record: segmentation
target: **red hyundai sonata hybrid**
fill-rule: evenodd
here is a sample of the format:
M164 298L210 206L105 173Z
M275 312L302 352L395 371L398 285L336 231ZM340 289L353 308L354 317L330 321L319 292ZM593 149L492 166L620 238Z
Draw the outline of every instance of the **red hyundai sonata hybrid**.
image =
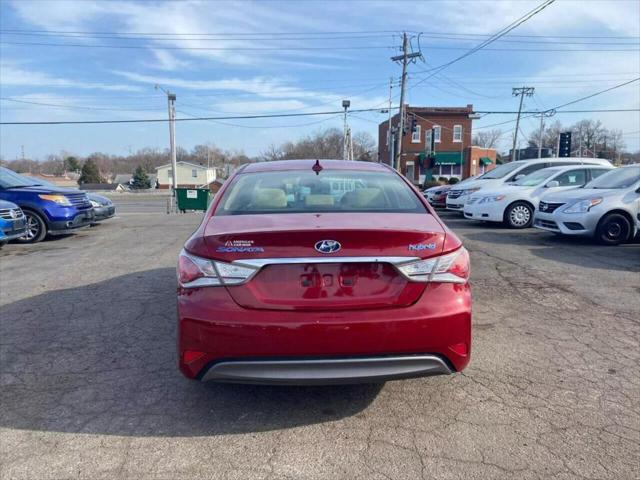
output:
M195 233L187 240L178 261L178 344L179 368L187 377L207 381L284 384L319 384L377 382L394 379L460 372L470 361L471 303L468 254L458 238L441 222L421 194L402 176L382 164L363 162L301 160L258 163L242 166L223 186Z

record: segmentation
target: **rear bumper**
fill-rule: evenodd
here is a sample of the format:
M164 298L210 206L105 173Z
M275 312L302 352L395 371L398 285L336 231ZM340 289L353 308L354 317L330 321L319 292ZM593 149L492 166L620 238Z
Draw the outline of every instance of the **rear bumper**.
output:
M256 383L353 383L382 381L390 379L449 373L462 370L470 360L471 338L471 297L469 284L428 284L418 301L407 307L358 310L294 311L243 308L235 303L226 289L239 287L215 287L178 290L178 362L180 370L186 377L208 380Z
M413 355L409 356L393 356L317 359L260 360L256 361L223 361L204 368L200 380L205 381L231 382L281 385L308 385L370 383L397 379L446 374L451 374L452 370L443 359L435 355Z

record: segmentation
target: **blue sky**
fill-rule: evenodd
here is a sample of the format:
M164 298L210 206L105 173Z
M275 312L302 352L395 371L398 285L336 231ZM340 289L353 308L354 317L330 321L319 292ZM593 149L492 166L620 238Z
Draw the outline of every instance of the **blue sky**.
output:
M177 94L178 117L310 112L340 109L341 98L350 98L353 108L382 108L388 103L389 79L400 75L400 68L388 58L397 54L401 31L423 32L420 43L426 62L409 66L408 104L425 106L464 106L472 103L477 110L513 110L518 107L510 87L535 86L536 96L525 99L525 109L549 108L640 76L640 1L557 1L500 41L442 71L444 75L418 84L429 68L449 61L529 11L543 1L295 1L188 1L174 2L1 0L0 115L3 121L73 120L165 118L167 98L153 87L157 83ZM119 125L1 126L0 153L5 160L19 157L22 144L28 157L41 158L63 150L81 155L99 151L120 155L143 147L167 147L167 124L123 124ZM340 117L308 117L300 118L177 123L177 144L186 148L209 142L223 148L255 155L272 143L281 143L327 127L342 127ZM621 129L630 150L640 149L640 112L581 114L559 114L554 117L567 125L581 118L599 119L609 128ZM571 106L576 109L640 108L640 82ZM367 131L377 138L377 125L386 115L374 112L355 115L350 119L354 131ZM512 119L514 115L489 115L475 121L473 129ZM514 124L505 124L500 147L508 148ZM522 121L524 136L537 128L537 120L529 118ZM134 48L109 48L115 44Z

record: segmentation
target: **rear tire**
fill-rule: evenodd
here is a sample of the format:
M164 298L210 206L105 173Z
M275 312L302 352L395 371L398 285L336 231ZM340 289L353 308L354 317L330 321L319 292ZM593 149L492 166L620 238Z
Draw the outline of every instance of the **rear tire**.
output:
M532 225L534 211L530 204L520 201L519 202L515 202L508 207L504 215L504 222L507 227L514 229L519 229L528 228Z
M598 243L605 245L618 245L627 241L628 241L631 233L631 225L629 221L624 215L617 213L610 213L601 219L596 230L595 238Z
M27 227L27 233L16 241L20 243L36 243L43 240L47 233L47 227L45 221L40 215L33 211L27 210L23 210L26 219Z

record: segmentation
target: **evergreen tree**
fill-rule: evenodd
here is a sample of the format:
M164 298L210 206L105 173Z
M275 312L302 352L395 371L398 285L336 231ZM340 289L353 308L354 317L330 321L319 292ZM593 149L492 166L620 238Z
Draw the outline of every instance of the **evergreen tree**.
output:
M64 170L72 172L76 172L81 169L80 168L80 163L76 157L72 156L69 156L64 159Z
M82 167L80 177L78 181L80 185L88 183L103 183L105 182L101 175L97 165L93 160L89 158L85 162Z
M137 189L147 189L151 187L150 180L143 166L139 165L135 170L133 175L132 184L132 188Z

